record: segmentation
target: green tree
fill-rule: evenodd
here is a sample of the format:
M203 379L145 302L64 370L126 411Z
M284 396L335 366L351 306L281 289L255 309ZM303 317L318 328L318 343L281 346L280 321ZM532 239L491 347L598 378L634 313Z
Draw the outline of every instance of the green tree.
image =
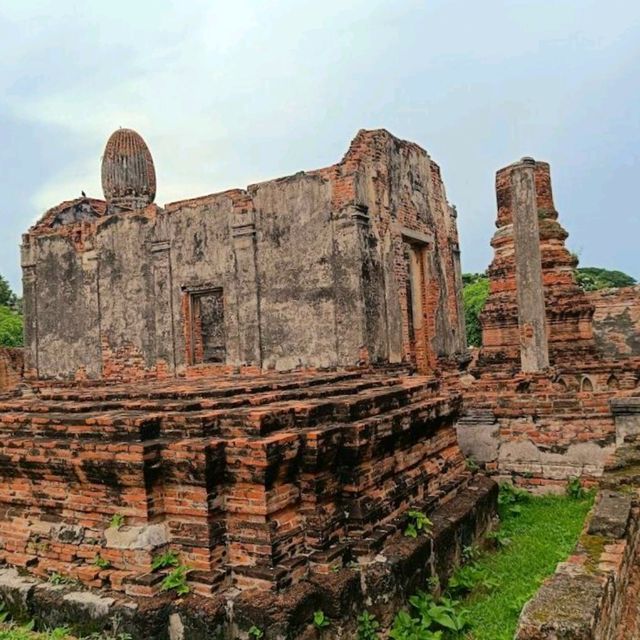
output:
M487 299L489 292L489 281L487 276L483 274L463 274L463 301L464 307L467 338L467 344L475 346L481 346L482 332L479 317Z
M20 312L21 305L21 301L12 290L7 280L0 275L0 346L17 347L23 345L23 323L22 316Z
M22 316L7 306L0 306L0 346L15 347L23 346L23 323Z
M4 277L0 275L0 306L7 307L13 307L16 305L18 298L12 290L8 282Z
M594 267L584 267L576 269L576 278L579 285L586 291L593 291L608 288L621 288L635 285L637 283L634 278L623 272L616 270L610 270Z

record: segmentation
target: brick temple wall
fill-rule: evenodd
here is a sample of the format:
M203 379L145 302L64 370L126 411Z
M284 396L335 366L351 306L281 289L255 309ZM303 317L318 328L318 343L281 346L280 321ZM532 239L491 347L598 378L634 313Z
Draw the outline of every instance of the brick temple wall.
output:
M198 369L219 373L240 368L287 370L406 362L425 372L435 369L438 358L451 358L466 352L461 298L459 250L454 209L447 203L439 168L422 148L381 131L360 131L342 161L330 167L208 196L169 204L163 209L152 204L132 211L115 211L100 201L84 198L51 208L23 239L22 255L26 325L26 368L30 378L137 380L167 376L197 375ZM223 310L216 331L202 331L194 300L221 293ZM202 339L211 347L212 334L225 343L203 351Z
M632 287L602 290L588 293L588 297L595 307L593 322L596 344L599 352L610 358L626 358L634 356L640 356L640 284Z
M0 350L0 394L10 392L16 389L21 383L23 378L24 358L23 350L20 348L14 348L2 347Z

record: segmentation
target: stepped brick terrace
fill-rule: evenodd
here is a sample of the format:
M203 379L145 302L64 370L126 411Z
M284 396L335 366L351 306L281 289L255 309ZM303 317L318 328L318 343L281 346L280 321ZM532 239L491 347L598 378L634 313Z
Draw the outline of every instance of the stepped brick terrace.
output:
M322 605L349 632L352 607L367 598L387 621L409 592L430 576L445 582L467 546L486 532L495 510L496 483L470 473L457 441L455 425L463 406L456 380L469 358L465 337L456 211L447 201L439 168L422 148L383 131L360 131L340 163L323 169L160 207L155 205L156 171L147 145L136 132L121 128L108 139L102 165L104 200L84 197L52 207L22 238L25 320L24 384L13 387L0 403L0 557L8 567L0 576L0 591L18 588L31 594L18 608L45 624L61 611L79 632L109 628L116 614L135 638L242 636L254 622L270 634L297 637L309 625L309 607ZM154 558L171 551L186 570L187 598L162 590L171 567L157 568ZM434 535L411 540L403 535L413 509L431 515ZM46 586L52 575L79 582L58 592ZM78 585L91 589L91 608Z
M552 197L550 165L527 157L497 172L497 230L491 243L496 253L489 268L490 294L482 317L483 347L473 355L466 345L456 208L448 202L439 167L424 149L382 130L358 132L340 163L324 168L229 191L156 206L156 173L150 150L137 132L121 128L108 139L102 163L103 199L82 197L55 205L22 238L25 326L25 352L0 352L0 594L15 618L34 618L40 626L71 623L76 634L118 629L143 639L247 638L252 624L265 631L267 639L317 637L311 621L317 607L332 618L331 634L355 638L355 611L370 610L386 628L407 597L428 580L444 585L464 553L491 528L498 494L494 476L533 488L557 488L576 475L592 485L621 463L640 433L640 296L637 288L587 294L576 284L575 267ZM403 534L417 511L434 521L430 534L411 538ZM182 589L166 583L176 568ZM625 607L617 602L609 617L619 619ZM169 554L171 566L157 566L161 555Z

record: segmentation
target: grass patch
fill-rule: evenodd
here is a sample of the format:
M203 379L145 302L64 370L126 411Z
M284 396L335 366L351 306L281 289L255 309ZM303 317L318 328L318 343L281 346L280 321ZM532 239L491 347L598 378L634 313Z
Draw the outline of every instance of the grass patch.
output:
M32 631L31 625L22 626L0 625L0 640L72 640L72 638L65 629L58 629L48 632L40 633Z
M577 499L569 496L545 495L518 502L518 509L514 510L510 504L501 504L500 509L501 520L500 535L510 542L499 551L482 554L475 564L490 577L494 586L489 589L480 588L472 592L462 604L469 612L471 638L475 640L512 640L521 609L537 590L544 579L555 571L557 563L566 559L573 549L580 535L585 518L593 502L593 496L589 495Z

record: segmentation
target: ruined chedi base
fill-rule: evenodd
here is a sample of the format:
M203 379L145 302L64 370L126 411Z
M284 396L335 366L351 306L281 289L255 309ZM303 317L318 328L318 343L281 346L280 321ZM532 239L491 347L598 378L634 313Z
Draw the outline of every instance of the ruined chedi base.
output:
M562 488L567 477L580 476L592 482L602 474L611 455L629 433L638 431L627 423L636 419L621 406L613 411L611 403L637 394L640 377L640 354L635 337L637 319L640 315L640 298L636 289L588 296L577 284L574 273L576 260L565 247L566 232L561 226L553 204L549 164L526 158L497 172L496 183L498 211L497 230L491 243L496 253L489 269L490 294L481 317L483 344L465 391L466 416L459 422L458 433L464 451L491 472L531 487L541 486Z

